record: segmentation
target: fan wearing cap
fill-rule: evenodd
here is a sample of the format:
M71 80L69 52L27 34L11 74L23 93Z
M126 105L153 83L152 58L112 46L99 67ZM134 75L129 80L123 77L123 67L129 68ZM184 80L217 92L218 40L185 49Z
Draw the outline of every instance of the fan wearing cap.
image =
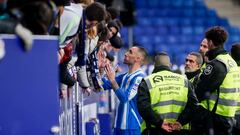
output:
M118 36L114 36L116 37L113 37L109 40L111 44L111 45L114 49L118 49L118 50L123 47L123 43L122 39Z

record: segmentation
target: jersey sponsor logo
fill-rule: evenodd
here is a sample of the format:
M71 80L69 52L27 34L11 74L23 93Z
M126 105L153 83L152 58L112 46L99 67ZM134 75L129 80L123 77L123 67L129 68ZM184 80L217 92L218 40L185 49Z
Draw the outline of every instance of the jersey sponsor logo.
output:
M134 84L133 88L131 89L136 90L137 90L139 85L140 84Z
M135 84L134 84L132 89L135 90L137 90L140 83L141 83L142 77L137 77Z
M207 65L205 69L204 70L204 74L207 75L211 74L213 67L212 65Z

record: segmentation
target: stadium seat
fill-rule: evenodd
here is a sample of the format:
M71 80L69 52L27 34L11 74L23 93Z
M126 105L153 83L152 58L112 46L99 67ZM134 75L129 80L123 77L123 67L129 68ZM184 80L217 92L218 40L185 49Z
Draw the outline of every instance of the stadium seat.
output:
M230 48L232 43L240 40L240 30L236 28L231 26L226 18L219 17L214 9L209 9L205 4L204 0L139 0L141 1L136 1L137 5L137 19L138 23L134 30L134 39L144 44L144 48L145 47L152 53L157 51L167 51L173 58L173 63L183 64L186 54L190 51L197 51L200 43L204 37L204 32L210 27L218 25L224 26L229 32L229 38L226 47Z

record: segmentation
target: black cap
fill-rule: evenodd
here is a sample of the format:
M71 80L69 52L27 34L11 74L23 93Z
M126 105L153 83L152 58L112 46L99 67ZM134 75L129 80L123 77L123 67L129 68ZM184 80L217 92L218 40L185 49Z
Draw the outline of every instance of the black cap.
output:
M231 51L231 55L236 62L238 62L239 65L240 59L240 43L236 43L232 45Z
M106 58L109 59L112 63L114 60L114 56L106 51Z
M69 6L70 4L70 0L53 0L54 3L58 6Z
M110 42L113 47L117 49L121 49L119 48L123 47L123 42L121 38L117 36L113 36L115 37L110 38Z
M108 7L107 10L110 14L112 19L114 19L118 18L120 14L119 10L115 9L117 8L112 7Z

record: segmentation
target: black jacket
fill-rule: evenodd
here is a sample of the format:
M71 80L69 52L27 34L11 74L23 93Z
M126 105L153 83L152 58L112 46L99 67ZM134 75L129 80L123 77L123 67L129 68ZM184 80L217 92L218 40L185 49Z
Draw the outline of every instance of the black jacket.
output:
M201 102L202 100L207 99L212 92L219 88L219 87L222 83L227 73L227 70L225 65L221 62L215 59L218 55L228 53L222 48L218 48L211 50L208 52L208 56L210 61L211 62L207 63L206 68L202 71L204 72L200 75L200 79L196 85L196 89L195 91L199 101ZM231 129L233 126L233 119L228 117L226 117L216 114L213 112L206 109L201 106L199 106L197 110L196 116L194 116L194 118L192 122L192 134L197 135L201 135L209 132L208 129L213 128L215 134L218 135L229 135L233 133L231 133Z
M191 80L193 77L194 79L192 83L194 87L199 79L199 77L201 70L201 69L196 70L198 71L190 72L185 72L186 77L187 75L188 80Z
M210 61L211 62L207 63L206 67L203 71L203 72L200 76L200 78L197 84L196 85L195 90L197 97L199 101L200 102L208 97L205 95L208 95L216 90L222 83L227 73L227 69L225 65L221 62L215 59L218 55L223 54L227 54L227 52L222 48L215 48L217 49L209 50L208 53L207 52Z
M145 121L145 122L149 124L154 125L160 130L161 130L161 126L163 122L163 119L160 118L159 114L155 113L152 108L151 105L150 94L146 83L144 79L143 79L138 88L138 92L137 103L139 112L142 117ZM197 106L198 101L194 92L194 89L191 83L188 83L188 99L187 104L184 110L180 115L177 121L178 121L183 125L184 125L189 122L191 118L193 113L194 113ZM171 70L167 67L161 66L162 67L157 67L155 71L161 71L166 70L170 71Z

